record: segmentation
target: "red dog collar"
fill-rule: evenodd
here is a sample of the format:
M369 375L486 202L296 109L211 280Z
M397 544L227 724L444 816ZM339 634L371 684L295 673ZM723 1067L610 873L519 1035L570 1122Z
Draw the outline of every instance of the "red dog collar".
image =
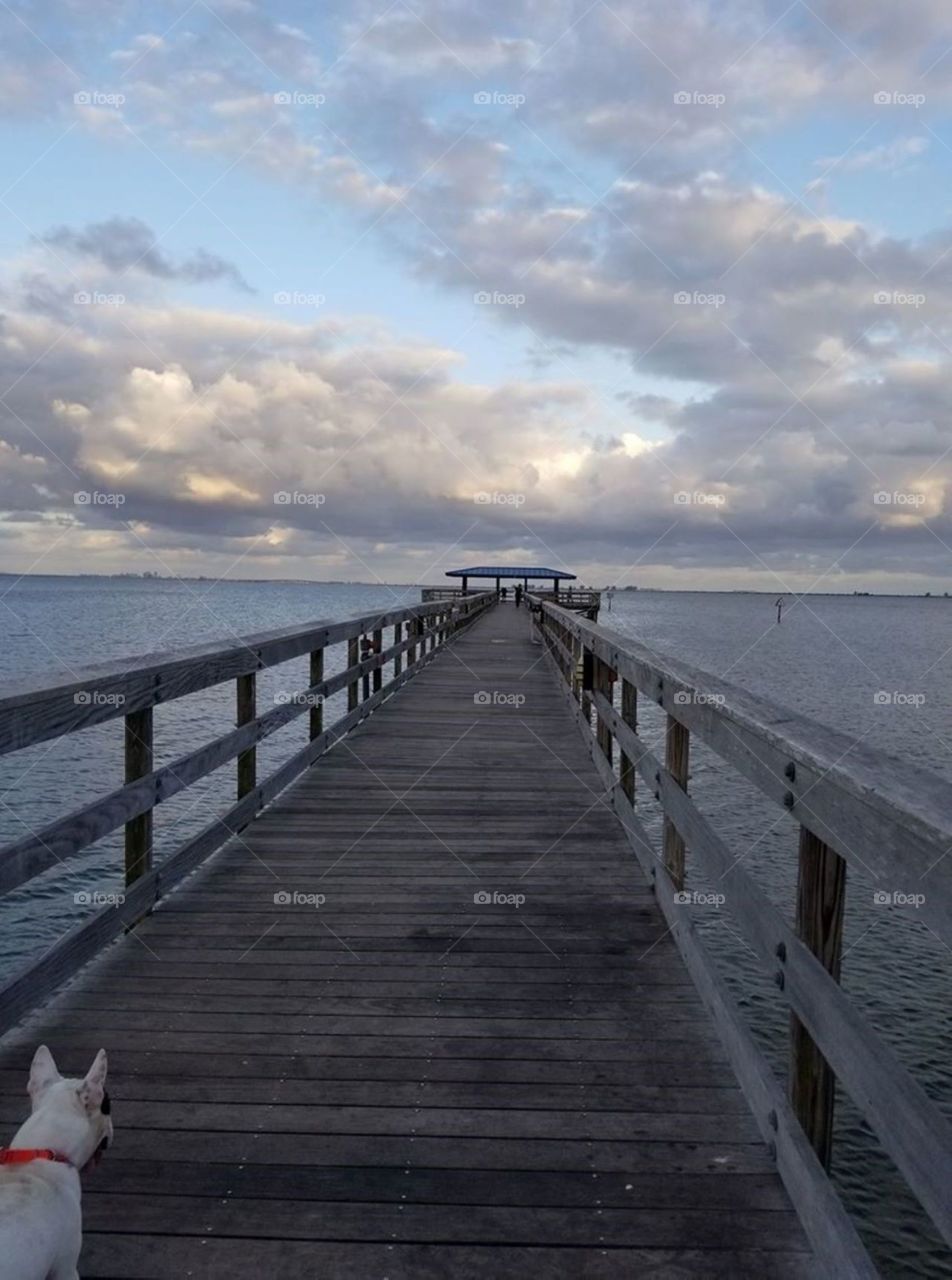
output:
M37 1160L46 1160L59 1163L71 1164L70 1160L65 1156L51 1149L22 1149L0 1148L0 1165L22 1164Z

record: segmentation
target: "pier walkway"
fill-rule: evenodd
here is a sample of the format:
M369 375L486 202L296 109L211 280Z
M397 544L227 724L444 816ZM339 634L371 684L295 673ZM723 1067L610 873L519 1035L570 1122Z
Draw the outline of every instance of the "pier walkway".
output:
M152 911L2 1042L3 1126L10 1133L25 1113L25 1075L36 1043L50 1044L64 1073L84 1071L100 1045L109 1052L115 1143L99 1170L85 1181L83 1276L117 1280L320 1277L336 1280L514 1277L812 1277L821 1274L764 1139L619 818L526 610L503 603L483 612Z

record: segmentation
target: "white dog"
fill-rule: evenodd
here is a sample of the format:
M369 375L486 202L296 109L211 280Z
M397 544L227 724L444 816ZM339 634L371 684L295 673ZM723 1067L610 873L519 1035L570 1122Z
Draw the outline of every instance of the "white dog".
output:
M35 1051L28 1086L33 1112L19 1130L9 1148L0 1149L0 1271L7 1280L79 1280L77 1267L82 1241L80 1170L97 1164L113 1135L109 1097L105 1090L107 1063L105 1050L100 1050L84 1080L61 1078L49 1049L44 1044Z

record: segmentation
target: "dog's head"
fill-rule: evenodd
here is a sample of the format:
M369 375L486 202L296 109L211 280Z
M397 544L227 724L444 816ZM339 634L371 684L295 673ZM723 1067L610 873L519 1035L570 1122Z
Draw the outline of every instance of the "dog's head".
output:
M113 1136L110 1099L105 1087L107 1071L106 1051L101 1048L83 1080L61 1077L49 1048L42 1044L36 1051L31 1067L28 1088L32 1106L32 1120L43 1122L43 1130L51 1133L50 1145L63 1151L77 1168L84 1170L97 1166Z

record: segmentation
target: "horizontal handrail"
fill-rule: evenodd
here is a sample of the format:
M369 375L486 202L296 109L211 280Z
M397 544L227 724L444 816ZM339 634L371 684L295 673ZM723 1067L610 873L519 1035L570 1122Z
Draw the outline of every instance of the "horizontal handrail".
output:
M878 877L898 877L910 888L928 874L932 891L917 905L900 900L896 905L932 927L947 945L952 945L952 856L945 858L952 848L952 783L854 739L848 735L673 658L663 657L638 642L551 604L543 604L546 613L558 619L565 631L733 766L842 857Z
M858 1100L874 1131L936 1222L943 1222L946 1233L952 1236L952 1203L949 1196L949 1161L952 1150L952 1123L945 1117L808 948L799 939L772 902L728 848L687 793L674 783L665 767L599 692L593 694L596 712L608 722L616 739L651 788L658 788L662 805L709 878L725 883L733 913L749 945L771 971L783 975L783 989L790 1006L806 1026L848 1093Z
M163 893L254 818L256 813L422 668L446 642L497 601L494 593L486 592L455 602L410 606L332 623L319 623L87 669L79 679L0 696L0 738L6 751L19 750L48 738L124 715L126 734L126 783L0 850L0 895L60 863L66 863L108 833L126 827L126 893L82 922L0 987L0 1031L23 1014L116 934L151 909ZM238 726L158 769L152 763L152 710L169 700L230 681L236 681ZM154 808L231 760L238 760L238 801L153 868L151 818ZM260 715L255 710L256 671L308 654L311 660L309 685ZM257 780L255 746L308 711L309 740L263 781ZM325 650L341 641L347 644L347 666L325 679ZM325 699L346 689L348 711L328 727L323 724ZM75 693L93 689L110 700L75 703ZM394 643L383 647L383 627L393 626ZM384 669L390 665L393 673L385 682Z
M865 1274L853 1254L861 1245L854 1233L844 1247L842 1212L830 1203L831 1188L823 1177L832 1142L833 1080L840 1080L944 1238L952 1244L952 1125L838 984L846 863L909 876L908 847L913 844L915 873L933 867L952 843L952 786L867 747L852 757L847 736L656 652L533 595L530 606L630 842L658 894L659 904L718 1026L764 1135L787 1155L777 1159L796 1206L805 1211L816 1243L833 1241L848 1274ZM793 814L801 829L797 927L795 931L727 846L688 793L687 751L693 733ZM776 1103L770 1067L744 1030L741 1012L715 975L716 964L693 927L683 894L686 847L693 865L728 892L732 915L746 943L771 973L791 1010L791 1102ZM667 712L666 758L662 761L637 734L638 692ZM660 804L664 820L663 850L657 852L636 813L636 775ZM948 922L947 871L936 877L946 900L933 901L932 921L941 926ZM615 706L615 681L621 681L621 709ZM615 772L614 747L620 752L620 773ZM885 848L869 848L878 836ZM814 1214L822 1200L822 1223Z
M416 619L433 620L445 613L445 604L434 602L356 616L343 621L324 621L241 637L234 640L209 642L160 654L84 667L70 681L0 686L0 755L191 694L249 673L254 673L375 630ZM490 592L467 597L469 603L492 596Z

